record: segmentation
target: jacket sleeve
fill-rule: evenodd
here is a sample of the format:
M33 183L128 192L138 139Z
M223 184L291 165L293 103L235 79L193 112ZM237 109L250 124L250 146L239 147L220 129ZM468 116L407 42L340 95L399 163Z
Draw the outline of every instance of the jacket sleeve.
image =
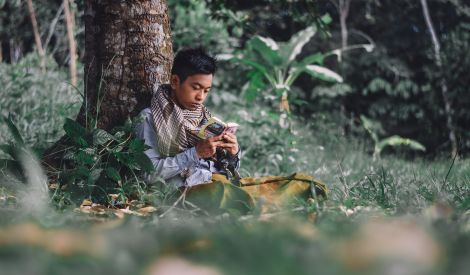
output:
M157 150L157 136L152 122L150 119L149 115L142 115L143 121L135 127L135 132L137 137L143 139L147 146L152 147L144 152L150 159L155 169L156 174L166 180L175 176L190 172L199 167L199 159L196 153L195 146L172 157L162 157Z

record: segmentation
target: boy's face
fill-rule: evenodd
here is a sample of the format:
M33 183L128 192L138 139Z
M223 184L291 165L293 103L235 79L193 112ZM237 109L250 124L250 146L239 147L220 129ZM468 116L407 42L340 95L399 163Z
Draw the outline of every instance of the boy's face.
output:
M171 75L171 86L175 97L177 101L183 108L193 110L197 109L205 100L206 96L207 96L212 84L213 74L196 74L187 77L182 83L177 75Z

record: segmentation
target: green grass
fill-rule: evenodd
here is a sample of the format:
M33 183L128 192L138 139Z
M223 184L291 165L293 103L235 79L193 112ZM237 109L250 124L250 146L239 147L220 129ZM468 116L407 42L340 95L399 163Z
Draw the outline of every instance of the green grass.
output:
M321 205L299 202L297 211L288 210L274 215L261 215L239 216L232 214L205 215L177 205L163 217L158 216L170 208L163 195L156 188L140 189L142 200L136 203L151 203L157 208L157 212L145 217L126 215L124 219L118 219L111 211L100 214L85 214L74 210L78 205L57 207L62 201L60 196L45 193L46 204L37 203L42 193L35 187L34 172L26 184L10 181L3 177L0 181L0 274L92 274L111 273L115 274L148 273L165 268L186 268L229 274L466 274L470 266L470 160L458 158L453 165L451 159L428 159L397 154L383 154L381 159L373 159L370 153L371 145L366 139L343 136L336 120L330 115L319 114L309 119L297 118L292 126L294 134L277 126L278 117L263 106L232 105L236 112L229 112L216 105L212 113L231 114L223 119L240 121L239 141L243 149L242 176L280 175L301 171L311 174L327 184L330 190L330 199ZM79 99L77 92L66 84L66 74L53 69L43 77L36 71L31 71L27 63L12 66L0 65L2 86L5 87L0 103L2 114L13 113L15 122L29 146L43 148L63 134L62 125L66 117L73 117L77 111ZM11 140L5 125L1 125L0 144Z

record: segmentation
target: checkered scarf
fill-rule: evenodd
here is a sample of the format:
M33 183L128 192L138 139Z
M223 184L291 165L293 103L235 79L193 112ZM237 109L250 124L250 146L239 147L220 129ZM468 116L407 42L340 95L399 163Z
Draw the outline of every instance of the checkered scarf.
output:
M171 85L164 84L159 86L151 101L151 110L154 121L155 130L158 138L157 143L159 153L164 157L173 156L196 145L198 140L197 133L199 132L201 123L203 119L207 119L212 116L205 106L201 105L195 110L188 110L180 107L171 96Z

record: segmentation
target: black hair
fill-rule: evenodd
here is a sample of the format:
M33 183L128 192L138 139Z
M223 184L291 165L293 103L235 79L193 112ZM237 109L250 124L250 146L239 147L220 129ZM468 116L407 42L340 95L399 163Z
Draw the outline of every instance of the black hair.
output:
M189 76L197 74L214 74L217 68L217 60L213 57L206 53L206 51L201 47L196 48L190 48L184 49L178 52L175 57L172 68L171 73L178 76L181 83Z

